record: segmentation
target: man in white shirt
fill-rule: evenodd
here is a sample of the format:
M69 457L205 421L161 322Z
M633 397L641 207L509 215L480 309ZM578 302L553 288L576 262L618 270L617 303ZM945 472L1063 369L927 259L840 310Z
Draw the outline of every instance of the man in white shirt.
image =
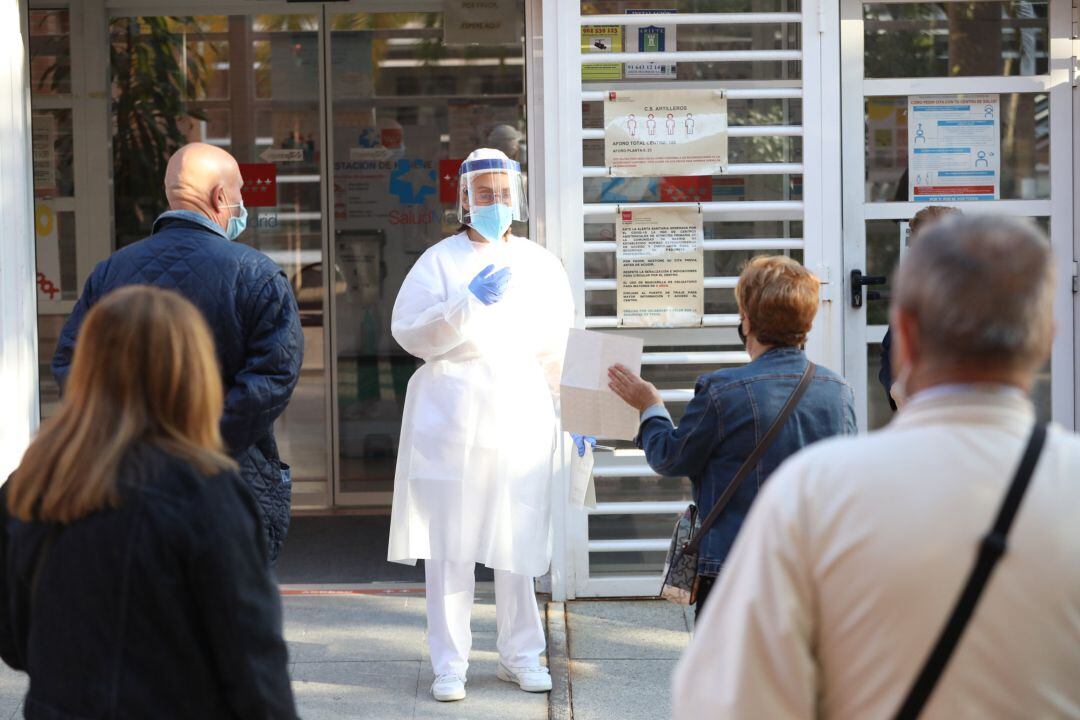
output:
M1030 226L1003 218L956 218L937 224L908 255L898 273L893 303L894 359L910 401L886 429L860 438L826 441L798 453L775 472L752 509L674 678L674 717L773 720L793 718L866 719L891 718L902 703L947 620L971 570L980 540L993 522L1035 424L1035 409L1027 396L1051 351L1054 264L1048 241ZM1052 426L1008 538L1008 546L921 717L929 719L1080 718L1080 438Z

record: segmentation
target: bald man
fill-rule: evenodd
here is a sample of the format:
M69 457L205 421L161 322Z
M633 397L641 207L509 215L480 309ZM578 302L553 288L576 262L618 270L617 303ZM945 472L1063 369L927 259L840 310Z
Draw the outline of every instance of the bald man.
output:
M151 236L117 251L93 270L73 311L62 330L51 368L62 389L67 376L78 332L86 312L109 291L126 285L143 284L173 289L184 295L201 310L214 334L226 395L220 430L261 510L270 563L276 559L288 529L291 497L291 480L288 466L281 462L272 429L273 423L285 409L298 380L303 351L303 339L294 294L282 270L261 252L235 241L245 229L247 214L241 198L242 177L235 159L221 148L194 142L175 152L168 165L164 184L170 208L155 221Z

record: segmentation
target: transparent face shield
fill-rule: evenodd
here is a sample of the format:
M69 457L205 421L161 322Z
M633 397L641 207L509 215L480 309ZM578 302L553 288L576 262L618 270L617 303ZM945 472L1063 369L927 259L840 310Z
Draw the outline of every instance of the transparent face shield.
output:
M495 240L502 236L512 221L524 221L528 219L527 203L519 164L511 159L491 159L469 160L461 165L459 188L458 217L459 221L472 227L489 240Z

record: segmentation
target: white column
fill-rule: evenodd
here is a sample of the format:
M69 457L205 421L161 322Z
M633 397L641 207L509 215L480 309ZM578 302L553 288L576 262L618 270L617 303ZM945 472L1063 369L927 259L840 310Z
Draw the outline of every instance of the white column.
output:
M17 464L38 421L38 397L34 229L30 134L30 97L27 58L27 27L24 7L16 0L0 0L0 189L0 270L0 401L4 404L0 417L0 481L4 481Z

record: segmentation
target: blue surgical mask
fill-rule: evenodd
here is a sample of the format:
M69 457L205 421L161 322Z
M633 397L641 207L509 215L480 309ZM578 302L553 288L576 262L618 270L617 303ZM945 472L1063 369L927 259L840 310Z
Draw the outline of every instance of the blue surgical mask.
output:
M241 211L239 216L230 217L225 232L229 240L235 240L245 231L248 217L248 213L241 198L240 203L235 205L228 205L225 207L240 207Z
M510 226L514 215L513 209L506 205L499 203L485 206L475 206L470 209L470 218L468 224L487 239L493 242L500 240Z

